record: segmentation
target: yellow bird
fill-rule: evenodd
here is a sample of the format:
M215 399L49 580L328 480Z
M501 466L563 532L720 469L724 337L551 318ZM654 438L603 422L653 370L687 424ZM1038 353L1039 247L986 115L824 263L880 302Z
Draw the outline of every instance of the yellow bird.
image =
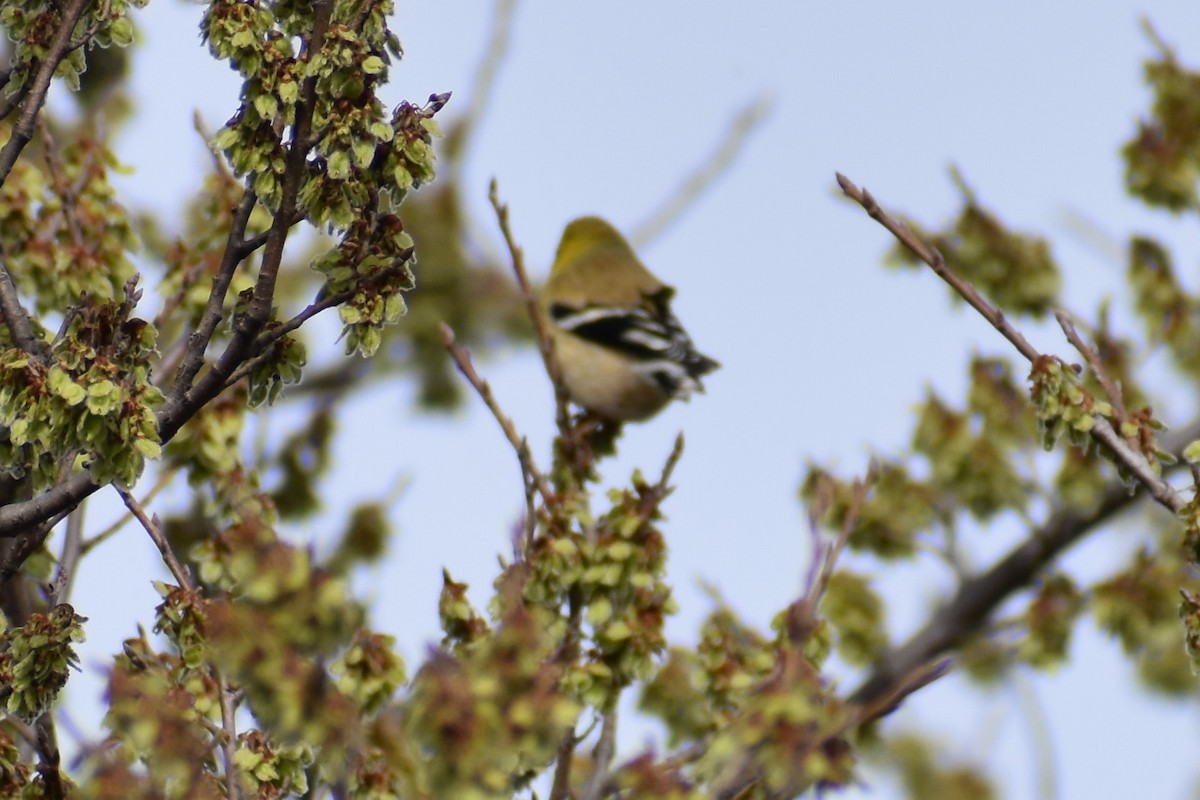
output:
M597 217L583 217L570 222L563 233L549 279L543 289L542 302L566 388L573 402L598 415L617 422L646 420L675 398L686 399L692 391L703 392L700 377L716 369L720 364L696 351L689 336L669 308L674 289L660 282L639 260L623 236L607 222Z

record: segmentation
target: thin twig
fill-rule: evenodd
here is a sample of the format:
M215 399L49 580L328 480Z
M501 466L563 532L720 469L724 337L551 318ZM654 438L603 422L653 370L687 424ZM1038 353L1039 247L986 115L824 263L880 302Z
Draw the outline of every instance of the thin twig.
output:
M240 257L244 258L265 245L270 235L270 229L249 237L241 241L237 248ZM305 220L306 212L297 209L292 218L291 227Z
M556 765L548 800L568 800L570 796L570 775L575 746L578 742L573 728L568 728L559 745L556 756Z
M82 550L83 527L86 505L82 503L68 515L65 534L57 572L52 582L53 592L48 605L54 606L67 602Z
M64 172L60 148L56 144L45 117L40 115L37 120L37 127L42 144L43 158L51 177L54 191L61 201L61 214L70 235L71 244L81 249L85 244L75 207L77 191L76 187L72 187Z
M35 726L37 737L37 748L39 755L38 772L43 782L41 795L49 800L63 800L67 797L60 770L60 756L52 713L47 711L37 719Z
M120 517L104 529L95 535L83 541L81 548L81 555L85 555L116 533L134 518L132 512L127 509ZM163 469L151 489L143 496L139 502L142 507L149 505L157 495L171 483L178 471L176 466Z
M943 657L933 659L915 666L888 686L887 691L867 700L851 700L857 703L858 709L843 732L862 726L887 714L897 707L908 696L948 674L952 665L952 659Z
M822 546L822 539L820 521L832 502L832 497L819 497L811 505L809 519L813 548L812 560L809 566L803 595L789 606L786 613L786 632L790 642L802 646L808 642L819 626L817 610L827 589L837 562L858 522L859 515L878 473L877 463L872 458L865 479L854 483L848 508L841 527L836 538Z
M521 467L524 487L525 511L523 545L523 552L517 553L518 558L525 559L531 551L534 542L536 531L536 513L535 498L537 494L536 482L527 467L533 462L527 439L522 439L522 451L517 454Z
M667 492L669 482L672 475L682 457L684 450L684 438L681 431L676 437L663 469L660 475L660 478L656 485L656 492L664 497Z
M206 350L223 316L223 306L236 269L244 257L241 247L246 227L257 202L257 195L251 190L247 189L233 215L222 260L215 274L204 312L196 329L189 338L184 359L176 375L172 395L177 402L187 392L203 363Z
M227 797L231 800L239 800L240 794L235 756L237 735L230 689L221 672L215 665L210 665L212 675L217 685L222 721L221 749L226 777ZM139 502L127 491L114 487L133 515L142 525L158 549L163 560L181 588L193 594L196 590L188 571L176 557L161 530L157 516L148 517Z
M471 89L471 101L464 119L459 124L463 126L464 133L457 152L466 152L470 150L467 138L477 131L493 97L493 90L500 66L509 50L516 0L497 0L490 29L491 34L482 58L476 68Z
M844 175L837 173L835 178L843 192L861 205L871 218L878 222L915 255L926 264L1014 346L1031 363L1038 359L1041 355L1007 319L1002 312L995 308L977 292L975 288L947 266L940 252L927 246L906 225L887 214L868 191L860 189Z
M868 191L860 189L844 175L836 173L837 182L845 194L860 204L868 214L896 237L901 243L926 264L1014 346L1029 362L1034 363L1043 357L1007 319L1003 313L991 305L971 284L956 273L946 264L940 252L927 246L905 225L887 214ZM1134 449L1116 432L1105 418L1095 415L1090 435L1113 454L1157 502L1177 514L1187 502L1159 474L1142 453Z
M868 466L865 479L854 482L848 507L842 526L835 540L826 546L817 577L807 588L805 600L814 611L826 592L838 559L848 542L852 532L857 525L859 516L878 474L878 466L873 458Z
M210 665L211 673L217 685L222 721L221 749L226 777L227 797L231 800L239 800L240 794L235 756L237 735L231 691L221 671L214 665ZM157 516L149 517L135 498L127 491L114 487L130 511L146 531L159 551L164 562L180 587L192 594L197 590L188 571L177 558L161 530Z
M760 97L752 102L735 115L721 140L710 156L682 181L676 190L662 202L657 210L631 233L629 239L636 251L659 235L679 218L717 180L726 173L730 166L742 152L749 138L770 113L774 103L769 97Z
M180 587L190 592L194 592L195 588L189 573L175 555L169 543L161 530L157 516L149 517L143 508L133 496L127 491L118 487L114 486L115 490L120 496L129 510L146 531L159 551L164 562Z
M1096 349L1084 342L1069 315L1064 310L1058 309L1053 313L1069 343L1084 357L1101 387L1113 407L1118 424L1122 425L1130 419L1125 406L1121 389L1108 375Z
M252 372L273 355L270 349L273 344L301 327L304 323L321 312L349 301L358 292L385 282L406 268L414 250L410 249L398 255L392 266L371 275L362 277L351 288L335 294L326 295L315 301L285 322L271 327L256 338L249 351L252 355L227 378L225 388L233 386Z
M40 359L46 356L47 348L34 331L31 319L21 304L15 284L8 269L7 261L0 252L0 312L15 345L24 352Z
M806 739L792 744L794 764L803 764L805 755L815 752L831 741L845 737L856 729L885 714L901 702L905 697L945 675L949 667L949 660L945 659L938 663L923 665L903 676L891 688L892 692L871 704L861 705L851 710L836 724L827 729L811 731ZM764 767L755 764L755 756L761 752L762 744L750 746L744 754L741 766L733 775L716 788L714 795L717 800L737 800L745 797L746 792L761 781ZM790 776L790 780L785 786L762 794L771 800L781 800L794 797L810 785L812 779L802 771L796 769ZM793 656L807 659L796 651Z
M235 712L232 693L221 671L214 665L209 665L217 686L222 723L222 730L220 738L223 764L226 777L226 788L228 800L240 800L241 792L236 756L237 733L235 723Z
M568 395L554 350L547 323L541 305L528 277L521 248L517 246L510 229L508 207L499 200L497 181L493 178L489 187L489 200L495 211L500 229L509 252L513 271L534 327L539 349L547 373L553 385L555 396L556 424L560 433L566 438L569 427Z
M662 502L671 492L669 481L684 452L684 438L681 431L676 437L671 451L665 463L659 479L642 497L638 513L639 524L644 524L650 520Z
M554 662L565 670L573 666L579 658L580 650L583 601L582 594L578 586L573 586L568 592L568 612L565 632L553 658ZM570 796L570 777L575 749L581 738L576 732L573 724L566 728L556 754L556 764L550 794L548 800L567 800Z
M593 770L581 800L599 800L604 794L610 781L610 767L614 756L617 725L617 711L615 708L604 714L600 734L593 752Z
M477 392L499 424L506 437L516 452L521 465L522 473L529 476L547 506L555 504L555 497L546 478L538 469L524 440L517 431L513 422L499 406L487 381L481 378L473 366L468 352L456 341L454 333L450 326L443 322L440 326L443 343L459 370Z

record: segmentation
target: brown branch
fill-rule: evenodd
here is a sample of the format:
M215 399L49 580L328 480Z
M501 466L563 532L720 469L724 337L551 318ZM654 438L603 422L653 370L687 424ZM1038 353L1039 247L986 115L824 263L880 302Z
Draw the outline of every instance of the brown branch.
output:
M593 752L593 771L587 786L584 792L582 800L600 800L604 795L611 781L610 767L614 758L617 721L617 711L616 708L604 714L600 734Z
M224 390L227 379L248 357L256 337L269 320L285 244L297 210L297 198L306 171L312 121L316 104L317 76L311 76L304 81L292 131L281 186L279 207L268 230L258 277L245 312L235 319L233 337L215 364L193 385L187 386L191 379L181 368L181 376L188 380L177 382L171 407L160 421L160 429L165 439L174 433L192 413ZM330 22L333 0L318 0L313 3L314 23L304 49L305 61L311 60L321 51ZM193 358L202 361L203 347L190 348L186 365L191 369ZM215 305L219 314L219 305L211 296L206 318ZM239 247L225 258L238 258ZM219 316L210 323L214 329Z
M547 507L556 503L555 496L545 476L538 470L524 439L518 433L513 422L503 411L496 400L489 384L477 372L474 368L468 352L456 342L454 332L444 321L440 326L443 343L459 370L477 392L499 424L506 437L517 453L523 474L529 475Z
M803 646L808 642L819 626L817 611L823 597L826 592L838 559L846 546L856 525L863 506L878 474L878 466L872 458L864 479L853 484L846 514L837 536L833 541L822 546L820 519L825 515L832 501L832 496L817 498L810 508L809 521L814 550L805 584L804 594L787 608L785 620L787 637L792 644Z
M51 712L46 712L39 717L35 724L37 747L39 758L38 771L43 781L43 796L50 800L63 800L68 796L61 778L60 766L61 762L56 733Z
M277 277L287 236L298 213L297 198L306 169L316 91L316 77L309 77L303 85L282 182L280 205L264 243L265 252L247 312L237 317L233 338L216 363L194 385L190 380L202 366L208 342L219 321L225 290L219 290L215 281L199 334L189 345L188 352L169 401L156 415L160 439L164 444L173 437L186 421L224 390L226 381L250 355L258 335L269 320ZM48 530L38 524L49 518L59 518L98 488L86 471L69 477L49 490L25 502L0 507L0 538L15 537L35 526L38 530L29 541L43 540ZM327 32L332 11L332 0L318 0L314 5L314 26L305 46L305 57L311 59L319 51ZM231 237L217 281L231 281L233 270L248 246L239 237ZM239 212L248 217L253 207L253 195L248 192L239 206ZM20 562L8 558L3 566L15 570ZM83 1L73 0L72 9ZM17 138L4 147L6 152ZM19 547L11 552L25 551Z
M461 123L463 134L453 155L471 151L467 138L476 132L493 97L493 90L500 66L509 50L516 0L500 0L496 4L490 30L490 37L482 58L476 68L472 82L471 102Z
M52 593L47 605L54 606L67 602L78 564L83 552L84 513L86 505L82 504L68 514L65 534L56 574L51 583Z
M900 676L886 687L886 691L882 691L870 698L858 699L852 696L851 701L858 703L858 709L841 733L847 733L854 729L877 719L891 712L907 697L947 674L952 666L952 660L946 657L931 660L915 666L907 673Z
M537 525L537 514L535 500L538 493L534 479L527 469L527 465L533 463L527 439L522 439L522 451L517 454L521 466L525 509L522 531L514 531L513 547L515 560L525 561L531 552L535 540Z
M25 515L24 508L34 502L32 501L0 507L0 538L16 538L0 565L0 583L6 582L14 578L25 560L43 545L53 528L66 517L69 511L63 510L40 516L36 516L20 528L14 529L5 526L2 520L4 513L15 508L18 516Z
M222 263L219 267L205 312L202 316L202 324L211 320L211 329L194 332L185 340L181 338L161 359L155 373L170 374L176 362L191 354L196 360L188 363L187 368L192 374L183 381L178 377L183 373L176 373L176 386L190 386L195 374L203 364L203 356L221 318L224 299L232 277L239 263L266 243L267 232L245 239L241 238L249 218L249 210L242 217L243 209L253 210L255 200L249 191L239 206L237 219L231 232ZM155 327L161 329L163 321L178 304L191 282L185 273L183 287L170 298L156 316ZM203 271L204 264L200 263L187 272ZM294 219L293 225L303 220L304 214L298 213ZM225 389L238 381L227 379Z
M939 663L920 666L894 683L887 694L881 696L871 703L862 705L845 715L838 724L827 730L812 730L807 741L795 744L792 764L805 764L805 756L819 750L832 741L844 738L863 725L887 713L909 695L945 675L949 666L949 659ZM717 800L743 800L751 788L759 784L763 776L763 767L756 765L754 758L761 753L762 745L757 743L746 748L739 769L712 793ZM789 800L811 787L812 778L799 769L792 769L789 782L782 788L771 791L764 791L761 796L770 800Z
M844 193L863 207L871 218L877 221L917 257L926 264L1014 346L1031 363L1042 356L1007 319L1001 311L995 308L968 282L960 277L947 266L940 252L921 241L906 225L887 214L868 191L860 189L844 175L836 173L837 182Z
M71 243L78 248L83 248L86 244L84 240L75 206L80 187L72 186L65 173L61 157L61 151L54 139L45 117L39 116L36 124L43 147L43 157L50 175L54 192L61 200L61 216L71 237ZM87 179L81 176L78 183L83 184Z
M808 585L805 600L814 610L824 596L838 559L848 542L852 532L857 525L859 514L878 475L878 466L873 458L868 466L866 477L860 481L856 480L852 486L849 504L842 526L835 540L826 546L820 564L820 568L815 580Z
M638 514L639 526L648 522L663 501L671 491L669 484L670 479L684 452L684 436L680 432L676 437L659 479L642 497L639 505Z
M1068 341L1086 360L1094 376L1113 406L1118 426L1122 425L1130 419L1124 403L1121 388L1111 380L1104 367L1097 350L1082 339L1069 315L1060 309L1053 312Z
M0 313L9 331L15 345L25 353L40 359L46 355L46 346L36 335L29 315L21 304L15 284L8 269L7 261L0 252Z
M226 778L227 797L231 800L238 800L241 794L238 782L235 755L237 737L231 691L223 675L215 665L208 665L217 687L222 720L222 726L219 736ZM190 593L196 593L196 588L190 574L176 556L161 529L157 516L149 517L138 501L127 491L114 487L131 513L139 522L159 551L164 562L180 587Z
M1141 496L1141 492L1132 493L1122 480L1114 480L1105 486L1095 507L1089 510L1062 509L1055 513L1022 542L986 571L963 582L953 597L937 610L926 624L904 644L886 655L850 698L854 702L867 706L891 694L900 679L922 666L933 662L970 636L986 628L987 621L1000 604L1015 592L1027 586L1052 561L1099 526L1134 504ZM1165 446L1171 452L1179 452L1189 442L1200 437L1200 422L1193 423L1172 436Z
M674 222L718 179L723 175L744 149L749 138L772 110L773 103L768 97L760 97L738 112L729 125L723 137L710 156L682 181L675 191L662 202L656 211L630 234L629 239L636 250L659 235Z
M171 398L178 402L192 385L194 379L203 364L205 352L223 316L223 306L236 269L247 254L243 248L245 231L257 201L257 195L251 190L247 189L233 215L223 257L214 277L205 309L195 331L189 336L183 361L176 375Z
M0 119L6 118L14 109L18 107L27 95L30 88L32 76L27 74L26 80L21 86L11 90L9 86L15 70L11 66L0 70Z
M126 506L148 534L151 540L159 551L164 563L175 579L180 587L190 592L195 592L195 586L188 571L177 558L161 529L157 516L149 517L141 505L128 491L114 486Z
M21 152L32 138L37 118L45 101L54 74L62 61L74 46L70 34L92 0L71 0L62 11L62 19L45 56L22 103L22 109L9 139L0 150L0 185L6 181Z
M270 235L270 231L268 230L245 239L240 244L238 248L240 254L243 258L265 245ZM293 216L291 225L293 226L303 221L306 215L304 211L296 211Z
M414 252L412 247L398 255L391 266L374 274L359 279L352 288L319 298L285 322L272 327L257 337L250 348L251 357L245 362L226 380L225 388L234 385L271 356L270 347L285 336L300 328L304 323L321 312L349 301L357 292L383 283L405 269Z
M570 668L579 658L580 650L583 600L582 593L577 585L568 590L568 616L566 622L566 630L553 658L564 670ZM567 800L571 797L570 788L570 777L575 749L582 737L576 735L574 724L566 727L556 754L556 764L548 800Z
M510 228L508 207L499 200L497 180L493 179L489 187L489 199L497 216L498 223L509 252L513 270L529 315L534 326L537 341L547 374L551 380L555 394L556 424L560 433L566 438L569 428L568 396L562 376L562 372L555 355L546 320L539 301L526 272L522 249L516 245Z
M229 800L240 800L241 795L236 758L237 736L233 698L233 694L222 672L214 665L209 665L217 685L222 723L220 739L223 765L226 776L226 792Z
M82 542L81 555L85 555L104 542L121 529L134 517L132 513L127 509L120 517L98 533ZM179 470L179 467L164 467L161 471L151 489L143 496L139 502L141 506L145 507L164 489L169 485Z
M573 728L568 728L559 745L556 756L556 765L548 800L567 800L571 797L570 788L570 775L575 746L578 742Z
M1014 346L1031 364L1043 357L1006 318L1002 312L994 307L966 280L953 271L945 262L940 252L927 246L905 225L887 214L868 191L860 189L844 175L837 173L836 179L843 192L861 205L868 214L890 232L915 255L926 264ZM1141 452L1134 449L1114 430L1107 419L1094 414L1095 425L1089 432L1093 439L1105 447L1146 489L1155 500L1177 514L1186 502L1158 473Z
M988 618L1007 597L1029 584L1040 571L1066 549L1119 512L1130 506L1138 496L1120 480L1108 483L1095 507L1085 512L1073 509L1060 509L1011 552L985 572L962 582L954 596L935 612L927 624L900 647L886 655L850 699L867 710L882 705L884 711L895 705L897 689L908 677L929 666L969 636L983 629ZM967 282L951 270L937 251L928 247L905 226L885 213L868 191L861 190L840 173L836 176L841 189L935 272L1031 362L1042 356L1018 331ZM1143 490L1163 506L1178 514L1185 500L1154 470L1145 457L1120 437L1105 418L1096 416L1091 436L1109 450L1118 461L1134 475ZM1194 423L1164 444L1169 452L1178 452L1190 441L1200 436L1200 423Z

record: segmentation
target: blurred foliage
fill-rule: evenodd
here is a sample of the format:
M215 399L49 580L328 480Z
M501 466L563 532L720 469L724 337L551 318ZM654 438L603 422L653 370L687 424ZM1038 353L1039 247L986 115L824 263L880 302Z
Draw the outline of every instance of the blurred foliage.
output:
M1158 55L1144 64L1144 77L1153 94L1150 113L1139 120L1137 133L1123 148L1126 187L1130 193L1152 207L1161 207L1177 213L1197 211L1197 183L1200 179L1200 74L1181 65L1172 50L1148 27L1148 32L1157 45Z
M886 755L889 765L899 774L910 797L932 800L989 800L997 795L991 783L978 769L963 765L947 766L927 740L916 734L900 735L889 737Z
M235 112L211 137L213 165L177 221L127 211L107 180L117 164L106 137L140 113L124 86L137 33L128 3L87 4L16 0L0 8L9 44L0 127L0 493L4 508L26 508L77 479L132 489L146 473L189 483L188 505L153 515L127 501L170 568L150 632L135 630L108 666L104 735L66 768L52 746L53 706L68 681L87 620L64 601L73 571L90 567L88 542L45 538L59 512L45 514L19 536L1 536L0 797L481 798L548 797L784 798L859 782L861 758L890 770L912 798L992 798L998 791L980 770L947 757L938 737L894 730L886 714L946 666L887 673L904 644L889 627L887 571L942 568L955 596L914 639L965 618L930 659L953 650L959 669L984 686L1007 682L1015 669L1052 669L1069 661L1076 626L1087 617L1121 646L1144 685L1167 697L1193 697L1200 639L1200 512L1194 499L1175 520L1151 519L1128 560L1089 584L1039 552L1052 521L1077 539L1105 527L1115 479L1133 480L1090 435L1107 423L1162 475L1177 466L1155 439L1162 427L1137 376L1145 347L1165 349L1181 380L1197 379L1197 301L1175 274L1169 248L1145 235L1129 240L1128 297L1109 300L1083 325L1082 365L1047 354L1024 370L1002 355L972 355L961 399L929 389L916 410L906 452L878 456L867 491L829 466L810 464L798 494L809 509L814 563L798 597L761 633L719 600L689 647L669 642L665 624L675 608L662 521L677 449L656 481L639 472L601 496L594 462L617 446L619 430L590 428L586 417L565 421L546 474L524 461L528 514L482 606L447 571L436 607L444 638L409 667L350 587L389 551L391 497L360 502L339 524L320 516L337 447L339 405L369 382L398 376L417 382L421 408L449 410L465 396L439 329L444 321L476 355L531 341L532 329L508 268L475 233L461 177L477 113L446 118L447 93L385 109L377 94L403 56L390 3L213 0L202 11L201 38L243 81ZM912 228L989 300L1022 324L1062 307L1060 274L1046 238L1010 229L955 172L964 207L943 229ZM1123 152L1131 195L1176 213L1195 213L1200 145L1200 77L1160 42L1145 74L1154 99ZM625 755L615 711L629 691L666 732L665 748ZM1035 563L1014 575L977 561L975 539L1018 529ZM74 122L43 113L36 126L21 121L43 68L79 101ZM303 323L336 307L347 358L333 358ZM1113 329L1108 310L1123 301L1143 320L1144 342ZM498 65L513 5L500 2L488 64ZM152 322L138 318L139 282L152 286L160 306ZM844 690L846 674L887 681L878 696ZM245 439L282 419L256 447Z
M909 220L908 225L925 242L938 250L955 271L970 282L995 304L1009 312L1042 317L1056 305L1062 282L1060 271L1051 254L1049 243L1043 238L1009 230L997 216L979 204L975 195L955 170L953 175L964 198L963 207L955 221L943 230L925 229ZM921 267L920 263L907 249L897 245L889 255L889 262L910 267ZM962 300L955 295L956 303Z

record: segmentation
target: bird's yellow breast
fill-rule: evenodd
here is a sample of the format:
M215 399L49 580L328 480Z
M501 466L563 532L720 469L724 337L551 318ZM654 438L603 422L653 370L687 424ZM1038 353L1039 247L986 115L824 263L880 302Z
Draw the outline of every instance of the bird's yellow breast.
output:
M639 421L649 418L663 408L671 397L651 375L632 369L628 358L574 335L551 326L557 360L562 370L564 382L574 402L591 411L614 420Z

